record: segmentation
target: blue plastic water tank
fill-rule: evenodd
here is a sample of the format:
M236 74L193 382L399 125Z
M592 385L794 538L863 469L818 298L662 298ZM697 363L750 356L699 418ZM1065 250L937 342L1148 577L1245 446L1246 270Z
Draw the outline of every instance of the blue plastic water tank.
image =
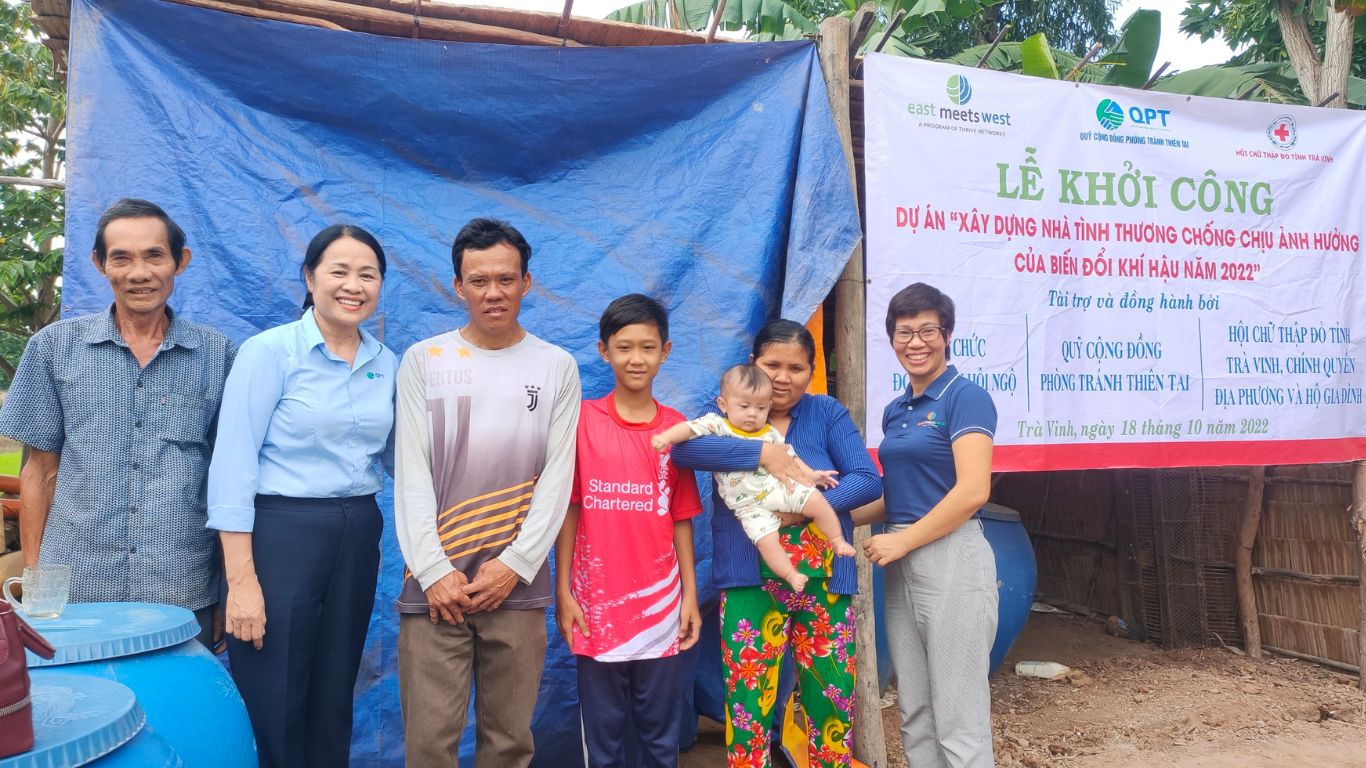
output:
M1035 594L1037 571L1033 548L1017 511L989 502L980 513L985 537L991 545L996 563L999 595L998 626L990 658L990 669L994 673L1023 629ZM877 625L876 638L878 658L878 673L880 688L885 689L892 675L888 643L882 611L884 590L882 568L873 568L875 614Z
M29 669L55 667L67 673L98 677L123 683L135 693L152 731L178 753L188 768L255 768L258 764L254 738L245 707L228 672L211 653L195 639L200 629L192 612L179 607L146 603L84 603L68 605L60 618L32 620L32 624L57 649L53 660L43 660L29 653Z
M31 751L0 760L0 768L71 768L75 766L96 766L100 768L180 768L184 764L173 748L145 725L147 717L130 688L116 682L95 677L49 670L34 670L30 676L35 742Z

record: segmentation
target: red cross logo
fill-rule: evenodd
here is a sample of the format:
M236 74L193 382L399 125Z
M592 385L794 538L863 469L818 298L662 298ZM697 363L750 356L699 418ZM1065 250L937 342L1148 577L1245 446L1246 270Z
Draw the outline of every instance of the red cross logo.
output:
M1270 142L1281 149L1289 149L1297 143L1297 125L1292 115L1284 114L1277 117L1267 125L1265 134Z

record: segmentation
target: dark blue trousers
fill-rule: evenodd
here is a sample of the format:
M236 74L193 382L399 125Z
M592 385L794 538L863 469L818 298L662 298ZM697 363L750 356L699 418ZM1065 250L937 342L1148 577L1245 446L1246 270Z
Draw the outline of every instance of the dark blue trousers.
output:
M266 623L262 650L231 637L228 644L232 673L251 718L262 768L329 768L348 765L351 735L353 691L373 605L380 556L379 543L383 522L373 496L333 499L301 499L258 495L252 541L255 567L265 601Z
M588 768L625 768L638 765L644 768L677 768L678 752L684 687L682 655L663 658L616 662L600 662L585 656L576 656L581 719L585 756ZM633 726L639 742L640 761L628 760L626 738Z

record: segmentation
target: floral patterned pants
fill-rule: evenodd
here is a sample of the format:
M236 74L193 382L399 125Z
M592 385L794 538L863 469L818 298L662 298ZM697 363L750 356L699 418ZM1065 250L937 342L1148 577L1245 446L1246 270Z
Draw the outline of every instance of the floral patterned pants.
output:
M794 657L800 701L808 720L808 760L812 768L849 767L855 666L855 632L851 596L827 594L825 578L812 578L802 593L793 593L785 582L768 578L760 586L725 589L721 599L721 633L727 685L726 737L729 768L770 768L769 728L777 694L781 659L790 647Z

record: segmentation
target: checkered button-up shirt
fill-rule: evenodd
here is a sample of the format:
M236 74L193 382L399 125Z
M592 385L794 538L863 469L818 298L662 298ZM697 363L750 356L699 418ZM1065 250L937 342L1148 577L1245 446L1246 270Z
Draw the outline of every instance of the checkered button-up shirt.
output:
M215 329L171 316L165 339L148 365L142 369L117 328L111 311L66 319L40 330L28 343L0 415L0 433L37 449L61 454L58 477L42 540L40 562L72 566L71 601L142 601L175 604L195 611L217 602L216 540L207 528L205 488L217 411L236 347Z

